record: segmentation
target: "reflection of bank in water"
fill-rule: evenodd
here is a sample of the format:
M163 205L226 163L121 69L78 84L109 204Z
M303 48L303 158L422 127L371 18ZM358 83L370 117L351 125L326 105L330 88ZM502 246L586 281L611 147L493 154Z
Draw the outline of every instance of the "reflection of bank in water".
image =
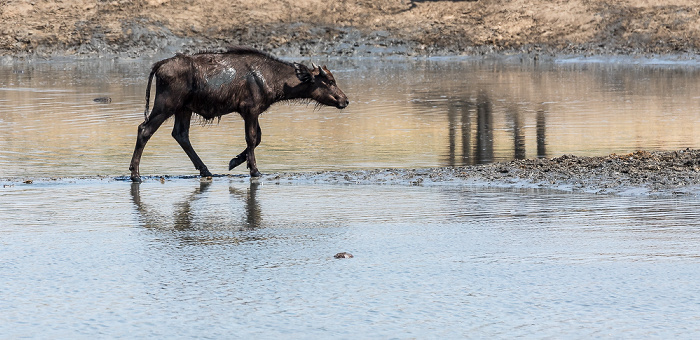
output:
M471 165L489 163L496 161L494 146L494 105L487 91L480 90L475 100L468 98L451 98L445 101L437 101L438 106L442 105L447 115L448 123L448 151L441 165L452 166ZM512 141L512 155L508 158L517 159L523 159L527 158L526 145L526 129L522 112L514 104L509 104L504 109L507 129L510 130ZM545 109L538 109L536 113L536 127L535 131L536 152L537 158L546 157L545 118ZM435 107L436 102L429 99L424 102Z
M700 67L684 65L646 66L635 65L542 63L535 65L467 60L390 61L354 60L330 60L343 76L343 87L357 99L356 104L343 111L323 109L314 111L305 106L279 105L263 116L265 168L269 172L372 169L377 168L420 168L453 165L466 165L523 158L556 157L566 154L581 156L599 156L643 150L672 150L700 147L697 114L700 110ZM145 72L151 62L114 62L79 61L0 66L0 178L49 177L71 177L101 175L122 176L128 170L122 161L132 153L135 128L143 119ZM243 147L242 120L232 115L213 126L192 126L191 137L202 159L211 164L213 172L225 174L234 149ZM149 143L149 160L142 164L145 172L171 175L192 175L196 172L173 138L157 138ZM95 104L93 99L104 94L114 99L111 104ZM11 73L21 66L24 73ZM232 173L246 173L245 168Z

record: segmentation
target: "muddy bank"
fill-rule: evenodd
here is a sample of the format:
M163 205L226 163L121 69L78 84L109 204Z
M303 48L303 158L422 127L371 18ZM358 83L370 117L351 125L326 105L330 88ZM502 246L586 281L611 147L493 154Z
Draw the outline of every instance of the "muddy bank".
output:
M169 55L176 52L189 52L238 44L254 46L279 55L298 56L471 55L521 53L537 58L563 53L576 55L615 54L654 56L660 54L694 58L700 50L700 13L694 0L670 0L661 5L642 0L610 1L479 0L475 1L343 0L330 2L310 0L290 2L280 0L214 1L163 0L113 1L74 0L69 2L40 0L9 0L0 9L0 54L15 56L122 56L131 57Z
M677 151L639 151L623 155L613 154L602 157L583 157L568 155L553 158L531 159L458 167L443 167L416 169L395 168L351 171L333 171L268 173L259 178L251 179L248 175L216 174L209 178L201 178L195 175L179 176L142 176L143 182L183 180L219 181L223 179L242 182L257 181L264 184L380 185L437 186L465 186L492 188L559 190L566 192L631 196L700 196L700 150L686 149ZM104 182L115 181L130 182L129 176L85 176L74 178L10 178L0 179L3 188L27 185L40 185L51 182L62 182L69 183L91 181Z
M552 189L573 192L625 195L657 195L661 196L680 195L700 196L700 150L687 149L678 151L652 152L643 151L622 155L613 154L603 157L580 157L568 155L552 158L517 160L509 162L460 167L446 167L422 169L381 169L364 171L301 173L286 173L265 175L262 180L266 182L292 183L347 184L447 185L469 185L483 187L522 188L533 188Z

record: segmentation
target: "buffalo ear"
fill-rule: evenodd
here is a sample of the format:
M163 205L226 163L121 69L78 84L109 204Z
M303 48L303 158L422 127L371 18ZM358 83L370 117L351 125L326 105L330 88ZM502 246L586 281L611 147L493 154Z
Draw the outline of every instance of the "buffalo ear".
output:
M303 82L313 82L313 76L310 71L305 65L298 63L294 63L295 70L297 78Z

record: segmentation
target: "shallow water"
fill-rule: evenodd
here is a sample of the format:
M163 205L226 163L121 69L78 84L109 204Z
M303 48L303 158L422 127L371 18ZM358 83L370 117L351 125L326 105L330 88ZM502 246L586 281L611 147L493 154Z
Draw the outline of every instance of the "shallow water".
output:
M700 66L689 64L550 63L540 64L454 59L418 61L349 59L327 61L341 87L349 96L351 104L345 111L327 107L315 111L313 106L280 104L262 115L263 142L256 152L261 172L358 169L392 167L424 167L473 164L522 158L555 157L563 154L594 155L631 152L639 149L668 150L700 146ZM143 119L145 85L151 61L107 61L38 62L0 66L0 178L126 175L138 125ZM242 119L234 114L223 117L219 124L192 127L191 136L194 147L213 173L227 173L228 161L245 148ZM172 120L164 125L148 144L141 165L143 175L183 175L196 173L188 158L170 135ZM94 103L93 98L111 96L111 104ZM247 173L241 166L232 173Z
M479 189L460 186L360 185L321 185L302 180L277 183L272 179L251 181L246 176L216 177L211 181L156 176L194 174L191 163L169 134L171 121L146 146L141 174L153 176L140 185L113 179L127 174L137 126L143 118L145 76L150 60L38 62L0 66L0 319L0 338L112 338L116 337L201 338L507 338L518 337L695 338L700 332L700 203L695 197L655 198L567 194L549 191ZM352 101L348 110L277 105L262 117L263 141L257 155L262 172L332 170L472 164L526 157L557 156L563 154L600 155L646 149L698 147L699 67L691 65L646 65L603 63L550 63L541 65L455 59L416 61L331 60L327 63ZM244 148L241 119L231 114L214 125L193 127L192 142L213 173L225 173L228 160ZM338 260L332 256L346 250L356 257ZM93 103L93 97L111 96L110 104Z
M0 335L5 338L29 336L73 338L77 336L240 338L281 336L287 338L352 338L499 337L534 336L539 337L690 338L700 333L700 202L690 198L656 199L564 194L541 191L476 190L452 187L278 185L233 178L202 182L196 179L135 184L111 181L45 182L25 188L18 185L3 189L0 292L4 301L0 310ZM356 257L337 261L332 255L345 250Z

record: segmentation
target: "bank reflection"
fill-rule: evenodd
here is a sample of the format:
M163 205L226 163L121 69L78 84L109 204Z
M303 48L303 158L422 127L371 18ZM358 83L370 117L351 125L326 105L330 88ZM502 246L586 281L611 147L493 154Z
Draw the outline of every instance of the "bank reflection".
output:
M516 103L504 101L494 101L487 90L479 90L475 98L471 99L468 92L461 96L452 96L445 99L444 92L436 93L428 92L416 93L416 97L421 98L412 102L424 107L428 107L441 113L446 113L448 126L447 151L440 165L455 166L483 164L505 159L524 159L528 158L526 141L528 128L526 121L528 117ZM535 114L535 121L534 138L537 158L547 157L546 132L546 110L540 105ZM508 133L502 137L494 132L498 130L504 130ZM497 139L507 137L508 143ZM500 125L496 123L496 119L501 120Z
M488 96L485 91L480 91L477 98L476 107L477 134L476 137L477 142L474 154L474 163L480 164L493 162L494 154L493 148L494 144L493 135L493 106Z
M545 113L543 109L538 109L536 115L536 134L537 156L538 158L542 158L547 157L546 146L546 126Z
M141 183L132 183L130 190L131 198L143 226L151 230L172 231L182 241L206 244L217 243L237 243L262 240L264 237L247 234L230 233L257 229L262 223L263 219L260 206L256 196L259 186L258 182L251 182L249 187L245 189L229 187L229 194L220 195L221 191L212 191L212 181L201 180L194 189L180 187L166 189L157 187L147 186Z

